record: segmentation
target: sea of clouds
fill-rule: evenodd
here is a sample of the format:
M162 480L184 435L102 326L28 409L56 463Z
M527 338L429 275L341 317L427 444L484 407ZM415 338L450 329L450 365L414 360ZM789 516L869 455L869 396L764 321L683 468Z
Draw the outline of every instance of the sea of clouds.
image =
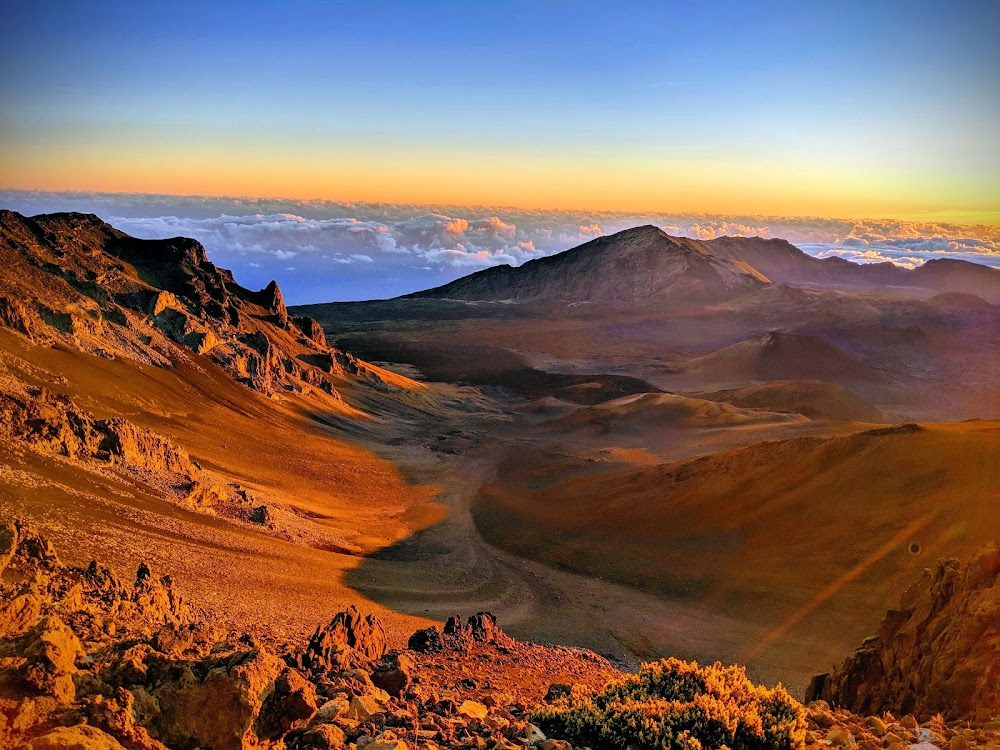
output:
M955 258L1000 267L1000 227L892 220L850 220L821 218L529 210L513 208L333 202L329 201L63 192L0 191L0 206L30 215L55 211L93 212L127 233L144 238L195 237L205 246L213 262L232 270L243 285L257 288L276 277L290 304L342 300L386 298L439 285L488 266L520 263L573 247L601 235L642 224L653 224L672 234L704 239L732 235L784 238L816 257L838 256L857 262L890 262L912 268L932 258Z

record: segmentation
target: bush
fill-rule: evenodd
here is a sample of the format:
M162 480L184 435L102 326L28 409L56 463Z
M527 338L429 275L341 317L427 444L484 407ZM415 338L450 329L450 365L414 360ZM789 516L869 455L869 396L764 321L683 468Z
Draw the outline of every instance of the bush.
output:
M592 693L578 690L552 704L535 710L530 717L547 735L567 739L578 745L605 748L625 748L631 745L646 750L662 749L679 750L791 750L803 746L805 737L805 719L803 707L780 685L772 689L752 684L743 667L725 667L719 663L704 667L675 659L642 664L638 673L608 684L602 692Z

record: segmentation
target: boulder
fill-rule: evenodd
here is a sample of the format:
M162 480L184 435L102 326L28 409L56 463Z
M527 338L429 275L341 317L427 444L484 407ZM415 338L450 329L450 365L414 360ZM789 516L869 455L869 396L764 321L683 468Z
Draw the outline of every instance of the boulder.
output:
M123 746L112 736L93 726L84 724L68 727L57 727L35 738L26 746L26 750L126 750Z
M486 718L488 714L488 710L486 706L476 701L469 700L465 700L458 707L457 712L460 716L464 716L468 719L482 720Z
M42 598L36 588L30 588L5 605L0 605L0 637L11 637L19 635L25 632L40 619L42 607Z
M346 746L347 740L345 733L338 726L331 724L320 724L310 729L301 736L302 747L318 750L339 750Z
M285 667L278 658L263 649L236 653L224 658L212 658L197 662L166 660L156 654L147 658L147 692L160 711L143 722L151 735L169 747L200 747L206 750L238 750L257 744L259 738L254 730L265 704L275 690L275 682ZM282 716L269 717L268 729L285 721ZM298 716L301 712L301 705L293 699L289 703ZM279 699L273 706L279 710L286 705Z
M489 612L479 612L469 618L468 624L472 637L479 642L491 643L496 641L498 637L502 632L496 625L497 621L496 616Z
M305 650L292 659L292 665L316 673L338 668L348 668L365 664L382 658L386 650L386 635L380 620L371 613L364 618L352 604L347 610L337 613L328 625L317 628Z
M421 653L429 653L442 650L443 644L441 633L436 626L416 631L409 637L407 648L410 650Z
M25 643L23 654L26 659L20 670L20 677L31 688L40 694L54 697L59 704L70 704L76 699L76 689L73 678L77 672L76 661L85 657L85 652L77 636L57 615L51 615L39 621L24 637Z
M415 665L412 659L404 654L395 654L387 655L371 674L371 681L377 687L382 689L392 696L398 696L403 694L412 681Z
M345 697L341 698L337 698L327 701L320 706L318 710L315 718L317 722L332 722L338 718L345 715L348 711L350 706L350 701Z
M316 688L296 671L287 667L274 683L274 689L264 702L256 726L256 735L262 739L277 739L292 730L305 726L317 713Z
M345 715L346 718L360 721L364 721L375 715L385 712L386 708L383 704L371 696L354 696L351 700L347 711Z

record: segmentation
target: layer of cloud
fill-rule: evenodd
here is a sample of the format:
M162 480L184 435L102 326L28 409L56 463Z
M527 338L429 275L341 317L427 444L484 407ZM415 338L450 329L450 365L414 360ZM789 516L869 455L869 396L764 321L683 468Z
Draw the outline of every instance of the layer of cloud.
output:
M858 263L891 262L911 268L936 257L958 258L1000 267L1000 231L997 227L891 220L845 220L837 219L528 210L493 207L423 206L248 198L0 191L0 206L28 213L71 210L93 212L130 234L151 238L190 236L202 241L215 263L232 269L247 286L264 285L272 276L279 280L289 301L298 303L339 299L383 298L434 286L479 269L500 264L517 265L632 226L651 223L672 234L707 239L728 235L787 239L809 253L821 257L839 256Z

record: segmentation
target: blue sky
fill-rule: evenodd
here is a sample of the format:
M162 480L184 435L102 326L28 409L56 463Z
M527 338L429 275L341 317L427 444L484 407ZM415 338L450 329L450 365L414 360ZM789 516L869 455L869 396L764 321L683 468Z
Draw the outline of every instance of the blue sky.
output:
M846 215L898 215L932 211L987 215L1000 209L1000 148L994 135L1000 120L1000 3L918 2L813 3L673 2L390 3L40 2L9 7L0 36L1 154L11 166L2 187L113 190L531 206Z

